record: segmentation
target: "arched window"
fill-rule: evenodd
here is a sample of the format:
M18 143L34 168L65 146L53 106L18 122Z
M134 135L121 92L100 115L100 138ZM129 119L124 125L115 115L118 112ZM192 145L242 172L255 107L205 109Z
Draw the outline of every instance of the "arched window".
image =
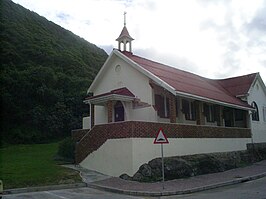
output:
M256 102L253 101L251 105L251 106L256 110L252 112L252 120L255 121L259 121L259 112L258 107L256 103Z
M124 107L121 101L117 101L115 105L114 106L115 122L124 121L125 117L124 119Z

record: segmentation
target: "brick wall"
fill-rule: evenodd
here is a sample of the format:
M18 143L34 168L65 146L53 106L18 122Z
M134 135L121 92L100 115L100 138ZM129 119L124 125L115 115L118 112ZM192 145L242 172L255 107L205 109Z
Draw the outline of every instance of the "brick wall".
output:
M98 149L102 145L109 139L130 138L155 138L156 135L159 128L163 128L164 132L168 138L251 138L251 130L247 128L240 128L218 127L209 126L191 125L178 124L164 123L144 122L138 121L127 121L123 122L111 123L108 124L96 125L77 143L76 148L75 157L76 163L79 163L87 157L87 155ZM85 131L83 130L75 130L75 132L80 131Z
M71 131L71 135L72 139L76 142L78 142L91 130L89 129L76 129L78 130L73 130Z
M171 94L169 97L169 101L170 117L170 123L176 123L176 100L175 96Z
M90 112L91 122L91 126L92 128L95 124L95 106L96 105L92 104L89 106L91 107Z
M112 101L108 101L107 103L108 117L108 123L111 123L112 122L113 110L113 102Z

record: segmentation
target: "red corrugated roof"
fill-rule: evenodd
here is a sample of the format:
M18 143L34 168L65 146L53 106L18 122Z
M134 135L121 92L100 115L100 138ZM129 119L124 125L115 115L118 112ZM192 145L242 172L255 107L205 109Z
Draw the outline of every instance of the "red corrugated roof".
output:
M234 96L244 95L247 94L253 82L257 75L257 73L253 73L247 75L230 78L225 79L217 80L220 84Z
M93 96L85 98L85 100L93 99L101 97L115 94L118 95L131 97L135 97L135 95L125 87L117 89L116 89L109 92L98 95Z
M214 100L231 104L251 108L248 104L235 97L233 90L233 85L234 81L220 80L214 80L206 78L196 75L192 73L181 70L156 62L134 55L128 52L121 52L126 56L146 70L150 72L168 84L172 87L178 92L182 92L187 94L191 94L197 96ZM239 87L243 88L243 90L247 90L248 87L251 86L250 79L247 81L241 82L241 80L246 78L237 78ZM239 86L243 84L246 85Z

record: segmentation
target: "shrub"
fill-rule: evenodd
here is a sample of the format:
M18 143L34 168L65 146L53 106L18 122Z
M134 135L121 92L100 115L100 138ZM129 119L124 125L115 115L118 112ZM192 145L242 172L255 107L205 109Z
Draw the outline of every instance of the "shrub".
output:
M39 143L43 143L47 141L47 140L44 139L42 134L36 129L24 127L20 126L20 127L13 128L13 129L2 132L3 134L3 138L2 142L4 143L13 144L28 144Z
M56 160L61 160L65 162L74 163L75 151L75 143L72 139L71 137L68 137L66 138L60 142L58 149Z

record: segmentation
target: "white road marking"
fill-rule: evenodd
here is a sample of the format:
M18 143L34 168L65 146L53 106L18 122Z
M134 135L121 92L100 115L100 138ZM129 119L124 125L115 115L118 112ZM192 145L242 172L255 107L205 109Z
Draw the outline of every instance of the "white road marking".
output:
M62 199L70 199L65 197L64 197L51 192L47 191L45 191L45 193L50 194L50 195L58 197Z

